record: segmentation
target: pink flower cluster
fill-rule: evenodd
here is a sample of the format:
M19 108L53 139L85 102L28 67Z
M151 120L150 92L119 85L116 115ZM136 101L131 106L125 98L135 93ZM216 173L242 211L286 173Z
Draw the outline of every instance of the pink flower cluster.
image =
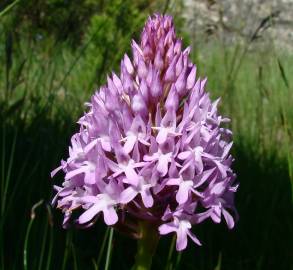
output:
M177 250L186 249L188 236L200 246L200 242L191 231L192 226L210 218L217 224L224 218L229 228L233 228L236 212L233 200L237 187L231 165L233 158L229 153L232 145L231 138L231 131L219 126L229 120L217 114L217 107L219 100L212 102L205 91L206 79L196 78L196 66L191 63L189 57L190 48L182 49L182 41L176 37L171 17L156 14L147 21L141 36L141 43L132 42L132 61L126 54L122 60L120 77L113 73L107 80L107 84L94 94L88 104L89 110L78 122L81 130L72 136L68 159L61 162L61 166L52 172L52 177L60 168L65 172L65 178L61 187L55 186L57 193L53 201L64 213L64 227L68 224L73 211L80 213L75 222L80 225L91 226L101 214L106 225L113 225L126 231L131 231L136 221L147 221L157 226L160 236L173 232L177 234Z

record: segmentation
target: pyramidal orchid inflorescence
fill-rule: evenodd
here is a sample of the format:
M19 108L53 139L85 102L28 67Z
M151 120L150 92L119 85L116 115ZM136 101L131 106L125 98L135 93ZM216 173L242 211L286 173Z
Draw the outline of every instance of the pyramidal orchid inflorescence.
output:
M202 245L191 231L192 227L208 219L219 224L223 217L230 229L234 226L234 217L237 216L233 200L237 187L231 165L233 158L229 153L232 145L231 131L220 125L230 120L217 114L218 100L211 102L209 94L205 92L206 79L196 78L196 66L189 61L190 48L182 49L182 41L176 37L172 17L157 14L148 19L142 33L140 45L132 41L132 59L125 55L121 63L120 75L113 74L107 78L107 84L92 96L88 112L78 121L81 130L72 136L68 159L61 162L61 166L52 172L52 177L60 168L65 172L65 178L61 187L55 186L57 193L53 201L64 213L64 227L69 224L73 212L79 213L73 222L86 227L93 225L101 215L107 225L112 225L125 232L134 233L136 223L143 221L154 224L159 234L164 235L172 232L177 234L177 250L186 249L188 236L197 244Z

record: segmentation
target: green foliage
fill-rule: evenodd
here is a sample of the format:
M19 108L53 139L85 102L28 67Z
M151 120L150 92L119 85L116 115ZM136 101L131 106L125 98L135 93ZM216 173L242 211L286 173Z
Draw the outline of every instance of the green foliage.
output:
M120 60L125 52L129 53L131 38L138 39L140 30L150 10L157 6L161 10L165 10L165 3L173 1L137 1L124 0L102 1L67 1L55 0L37 1L21 1L1 17L0 40L0 138L1 215L0 220L0 269L98 269L104 269L106 264L111 269L129 269L134 262L135 242L114 232L114 236L100 223L88 230L77 230L72 228L67 231L61 229L61 214L51 210L49 203L53 195L49 172L58 165L60 158L66 156L70 135L78 127L74 124L85 109L83 104L104 81L111 70L118 71ZM231 127L234 133L235 168L241 185L236 200L241 219L233 232L227 232L226 228L207 223L194 229L205 245L200 248L191 245L185 253L174 252L171 238L165 238L160 241L157 254L154 259L155 269L289 269L291 264L291 254L293 238L293 219L292 196L290 188L290 174L292 179L293 102L292 87L293 57L289 54L281 54L276 50L247 52L240 62L244 48L240 46L228 48L224 47L216 40L211 46L199 44L195 53L199 76L208 76L208 85L213 97L222 96L222 111L232 118ZM183 15L170 4L167 9L175 16L177 32L185 38ZM13 1L0 2L1 10ZM68 22L75 18L74 27Z
M88 25L91 24L91 29L96 27L97 19L92 20L93 16L107 17L110 21L106 28L108 28L108 33L107 38L110 34L114 34L109 31L113 25L120 30L122 35L129 35L134 29L137 24L143 17L142 1L116 0L109 1L101 0L78 0L74 1L66 0L48 0L44 1L36 0L27 0L25 1L20 1L14 9L13 15L10 19L10 25L17 36L23 35L25 33L31 37L36 39L45 38L49 36L59 41L69 41L71 45L77 46L81 43L87 30ZM14 1L4 1L0 6L0 10L10 5Z
M99 86L106 78L104 71L109 72L114 68L119 66L119 65L124 53L129 53L130 49L130 40L133 38L138 40L139 32L143 25L146 17L146 13L139 10L137 4L130 4L134 1L113 0L109 6L108 4L105 8L104 14L100 15L97 14L92 17L90 23L88 30L85 35L84 44L88 44L90 42L85 56L86 62L85 60L86 69L92 68L94 81L90 80L90 89Z
M103 2L103 1L79 1L48 0L44 1L36 0L28 0L24 1L20 1L18 5L15 9L14 15L11 20L11 24L13 27L15 32L19 35L23 34L24 31L33 37L49 36L53 36L58 40L63 40L70 39L73 44L75 44L79 42L90 19L93 14L98 11ZM13 1L5 1L7 4Z

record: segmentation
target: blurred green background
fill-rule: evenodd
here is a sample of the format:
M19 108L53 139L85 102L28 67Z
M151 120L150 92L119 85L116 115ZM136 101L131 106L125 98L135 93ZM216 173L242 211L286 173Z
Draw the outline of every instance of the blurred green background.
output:
M223 32L224 27L218 23L199 26L188 14L189 1L97 0L22 0L18 1L2 0L0 4L0 159L1 203L0 232L0 269L105 269L105 264L110 262L109 269L130 269L134 259L136 242L114 231L114 235L100 222L89 230L61 229L62 215L50 206L53 184L49 174L67 154L67 148L71 135L78 127L75 123L85 109L84 104L98 87L104 83L108 73L119 70L120 60L125 52L130 53L130 39L139 40L139 34L148 16L154 12L168 13L174 16L178 36L183 37L185 45L192 44L192 60L196 63L201 77L208 76L208 88L213 98L222 96L221 111L232 118L231 128L234 133L234 167L241 185L236 197L240 219L235 229L230 231L223 225L214 225L208 222L193 229L202 241L203 247L191 245L182 253L173 252L172 237L161 239L152 269L293 269L293 213L292 194L293 172L293 56L291 48L281 48L272 41L267 34L274 26L278 13L270 12L265 16L256 19L244 36L238 31ZM212 9L218 2L208 0L201 3ZM225 8L220 13L225 16Z

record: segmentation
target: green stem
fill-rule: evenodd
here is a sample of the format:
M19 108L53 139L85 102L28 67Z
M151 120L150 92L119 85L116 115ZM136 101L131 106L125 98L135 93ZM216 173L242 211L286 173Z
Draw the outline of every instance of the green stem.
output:
M159 238L159 237L156 226L152 224L145 222L141 222L139 227L140 229L140 234L141 238L138 241L136 259L135 264L133 270L147 270L151 269L152 260L153 256L155 253Z
M113 237L114 229L112 228L111 227L110 232L108 243L107 253L106 257L105 270L108 270L109 268L111 256L112 246Z

